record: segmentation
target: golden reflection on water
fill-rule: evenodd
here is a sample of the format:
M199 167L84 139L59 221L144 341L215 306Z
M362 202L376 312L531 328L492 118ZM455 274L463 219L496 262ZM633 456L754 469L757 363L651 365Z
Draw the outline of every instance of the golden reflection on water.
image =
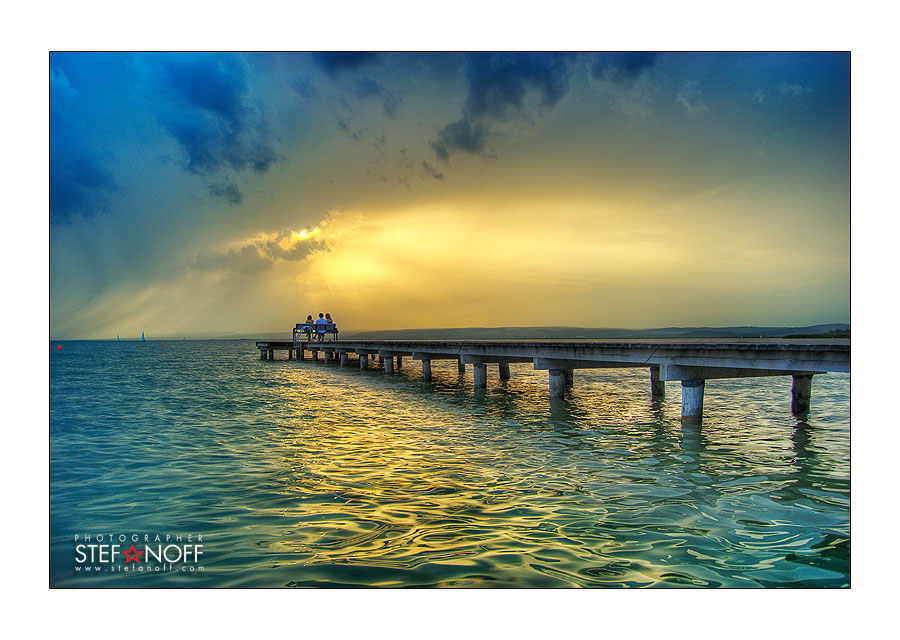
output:
M725 533L708 523L738 516L732 503L742 495L775 492L798 484L792 462L815 455L798 442L794 425L760 433L745 415L709 420L703 427L681 426L676 403L640 402L646 382L640 376L579 376L582 386L564 403L548 403L539 373L515 365L512 381L493 385L480 396L473 393L470 378L456 374L455 365L434 366L435 380L429 386L408 363L398 377L300 362L282 372L299 388L322 386L328 393L303 392L285 386L283 403L294 403L299 415L313 416L278 432L278 453L294 481L283 492L298 497L298 506L282 511L292 530L271 543L279 564L300 567L344 565L402 570L436 566L446 577L435 584L531 584L538 572L540 585L723 585L723 575L695 567L694 562L711 562L719 570L770 570L770 561L746 555L758 545L790 548L810 541L784 531L776 538L747 529L745 542L724 557L702 552L703 545L724 545ZM385 580L374 584L401 584L403 580ZM731 576L732 584L748 582Z

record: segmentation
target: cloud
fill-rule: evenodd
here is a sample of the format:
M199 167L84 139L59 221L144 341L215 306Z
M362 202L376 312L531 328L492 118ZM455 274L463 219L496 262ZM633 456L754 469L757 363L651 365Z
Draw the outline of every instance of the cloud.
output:
M230 204L235 205L240 205L243 201L243 196L236 184L232 183L224 184L217 183L210 185L209 190L210 195L224 199Z
M798 84L792 84L782 83L778 89L780 94L791 97L798 97L811 92L811 88Z
M476 53L467 55L462 71L469 85L461 119L443 127L430 145L440 160L447 161L453 153L461 152L476 155L488 155L486 141L490 135L522 125L534 126L554 108L569 91L569 78L575 58L574 54L542 53Z
M262 233L241 242L225 251L219 252L202 251L197 257L193 265L195 269L203 271L222 271L248 276L254 275L273 268L280 262L301 262L315 253L329 250L322 236L320 228L316 226L313 230L287 231L272 233Z
M700 92L698 89L698 82L692 81L684 84L676 96L675 101L685 109L685 113L689 116L693 117L712 110L703 101L700 97Z
M354 131L351 126L351 117L341 117L336 121L339 127L348 137L357 142L360 142L360 137L361 131Z
M355 88L355 93L356 97L362 100L376 98L380 99L385 113L393 118L400 103L400 98L386 87L378 82L371 75L367 75L357 80Z
M249 100L245 66L241 57L233 54L173 54L152 56L149 60L154 73L154 81L163 99L156 109L156 117L187 155L186 169L195 175L212 176L227 171L264 173L280 158L259 107Z
M647 116L651 114L655 95L657 89L653 71L657 67L662 54L655 52L613 52L591 54L588 59L591 76L599 88L610 96L612 106L619 111L631 115Z
M541 53L490 53L467 55L463 71L469 85L465 108L467 115L471 118L489 117L499 121L511 118L531 117L534 111L553 108L568 91L568 83L572 58L569 54Z
M596 53L591 55L591 75L596 79L604 79L612 82L623 83L633 82L656 64L661 54L657 52L609 52L605 53Z
M75 114L75 105L81 95L72 85L62 69L50 67L50 222L56 224L67 223L77 216L91 216L109 209L110 197L120 191L109 165L109 158L105 158L93 148L90 137L84 124Z
M370 52L322 52L314 53L312 57L315 63L328 73L332 78L341 72L346 71L354 71L368 64L374 63L377 59L377 54Z
M427 175L429 175L434 178L438 180L443 180L444 176L443 173L440 172L429 163L423 159L422 165Z
M489 134L487 127L479 123L472 124L465 118L460 121L448 124L439 131L437 140L431 142L430 145L439 159L445 161L449 160L450 155L460 151L474 155L486 155L486 141Z
M308 77L300 75L288 79L287 82L290 87L304 98L308 100L317 97L319 92L315 86Z

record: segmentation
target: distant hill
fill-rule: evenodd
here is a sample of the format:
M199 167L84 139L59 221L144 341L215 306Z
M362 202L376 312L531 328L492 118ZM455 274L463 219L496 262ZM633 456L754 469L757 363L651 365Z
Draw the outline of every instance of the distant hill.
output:
M804 327L758 327L750 326L728 327L674 327L647 329L556 327L485 327L422 329L405 329L341 333L342 338L365 339L425 340L432 339L646 339L669 338L800 338L850 338L850 324L824 324Z

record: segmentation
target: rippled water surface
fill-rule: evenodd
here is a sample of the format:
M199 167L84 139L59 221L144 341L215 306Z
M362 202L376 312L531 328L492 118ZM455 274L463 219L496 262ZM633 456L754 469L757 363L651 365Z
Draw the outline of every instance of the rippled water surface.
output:
M545 372L514 363L510 382L502 383L489 365L487 391L473 391L471 367L460 377L453 361L433 361L434 381L423 382L419 363L406 359L397 374L317 362L260 361L252 341L177 341L171 342L51 342L50 486L51 490L51 585L63 587L611 587L656 586L699 587L848 586L850 581L850 377L844 373L815 376L811 414L804 423L790 415L790 378L708 381L703 428L680 425L680 384L668 383L666 401L651 403L648 370L577 370L571 398L550 403ZM146 534L203 535L202 571L84 573L75 570L75 535Z

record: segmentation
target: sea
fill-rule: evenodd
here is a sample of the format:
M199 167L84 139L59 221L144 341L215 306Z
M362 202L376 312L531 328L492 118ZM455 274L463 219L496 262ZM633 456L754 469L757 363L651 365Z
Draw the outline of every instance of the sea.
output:
M367 370L320 361L260 360L253 340L50 341L50 586L61 588L774 588L842 588L850 585L850 374L815 375L810 415L800 420L790 412L791 377L707 381L702 426L681 426L679 383L668 383L664 401L651 402L649 369L576 370L570 395L562 400L549 400L547 372L514 363L507 382L489 364L487 390L473 389L472 368L460 375L455 361L433 361L433 381L423 381L420 363L407 359L391 376L376 362Z

